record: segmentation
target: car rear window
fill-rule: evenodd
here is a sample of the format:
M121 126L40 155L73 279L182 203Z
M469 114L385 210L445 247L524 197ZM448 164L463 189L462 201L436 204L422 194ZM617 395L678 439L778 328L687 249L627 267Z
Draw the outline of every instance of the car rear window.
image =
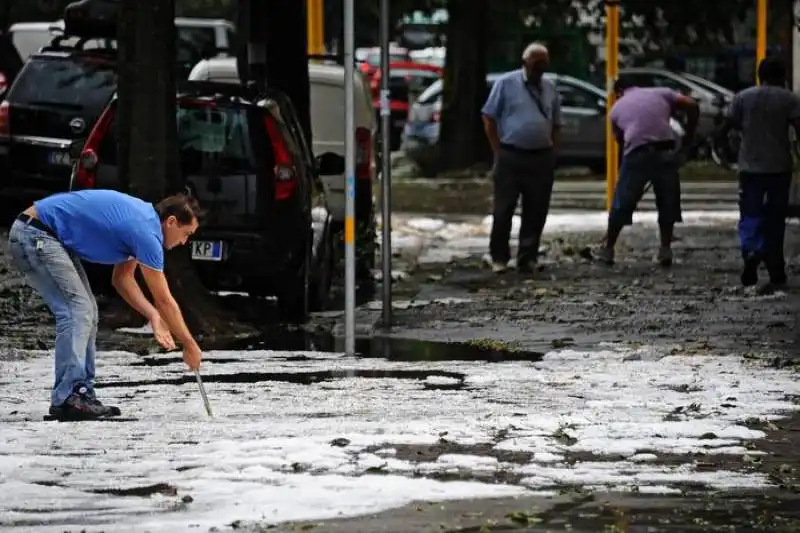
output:
M95 109L103 109L116 88L116 76L113 63L104 58L81 56L59 57L43 56L31 58L23 69L13 86L8 97L9 102L20 104L65 106Z
M248 119L248 112L246 108L226 107L211 107L183 102L177 110L178 143L182 164L191 166L196 163L200 165L211 160L218 166L220 171L233 173L240 172L248 173L254 170L256 163Z

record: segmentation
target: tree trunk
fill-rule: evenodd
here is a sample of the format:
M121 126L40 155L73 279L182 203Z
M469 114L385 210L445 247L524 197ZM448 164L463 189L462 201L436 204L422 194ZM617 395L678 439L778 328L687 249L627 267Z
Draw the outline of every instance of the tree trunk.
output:
M450 0L449 5L449 17L447 33L447 53L445 66L440 144L440 169L445 170L467 168L489 159L489 148L482 127L481 111L486 95L486 73L487 23L489 12L489 0Z
M119 33L119 101L118 105L119 157L122 181L130 194L155 203L167 194L183 191L183 184L178 161L175 98L175 45L174 0L123 0L120 14ZM223 312L201 283L191 263L187 247L168 252L166 273L172 293L180 305L188 326L195 336L200 337L242 331L227 314Z
M258 27L265 32L266 42L266 74L268 87L283 91L291 100L309 143L311 142L310 98L310 90L308 69L306 1L262 0L267 19Z

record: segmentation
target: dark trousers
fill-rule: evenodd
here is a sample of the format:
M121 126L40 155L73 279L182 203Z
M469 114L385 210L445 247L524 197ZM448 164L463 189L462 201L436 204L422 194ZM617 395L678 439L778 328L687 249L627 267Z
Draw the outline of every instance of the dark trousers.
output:
M787 209L792 173L768 174L741 172L739 178L739 202L740 218L738 226L743 260L764 261L772 281L785 281L784 241Z
M513 151L501 148L497 155L493 172L494 191L493 198L493 222L490 239L490 252L493 262L507 263L510 259L510 249L509 242L513 216L520 196L522 203L521 225L519 235L518 264L537 260L541 237L549 210L554 180L555 157L552 150L544 150L533 152Z

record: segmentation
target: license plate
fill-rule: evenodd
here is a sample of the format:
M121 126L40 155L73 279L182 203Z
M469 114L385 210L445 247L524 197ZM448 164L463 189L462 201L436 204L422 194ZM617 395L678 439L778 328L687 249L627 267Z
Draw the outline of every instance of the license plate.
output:
M222 261L222 250L223 246L221 241L190 241L191 251L191 256L193 260L210 261Z
M53 165L64 166L72 166L72 160L70 154L66 152L58 151L53 151L48 154L48 162Z

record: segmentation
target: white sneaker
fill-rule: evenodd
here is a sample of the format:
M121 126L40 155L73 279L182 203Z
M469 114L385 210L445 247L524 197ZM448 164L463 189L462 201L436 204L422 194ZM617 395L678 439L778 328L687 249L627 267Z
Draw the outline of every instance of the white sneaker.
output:
M494 261L496 262L492 262L491 266L493 273L500 274L500 273L504 273L508 268L507 264Z

